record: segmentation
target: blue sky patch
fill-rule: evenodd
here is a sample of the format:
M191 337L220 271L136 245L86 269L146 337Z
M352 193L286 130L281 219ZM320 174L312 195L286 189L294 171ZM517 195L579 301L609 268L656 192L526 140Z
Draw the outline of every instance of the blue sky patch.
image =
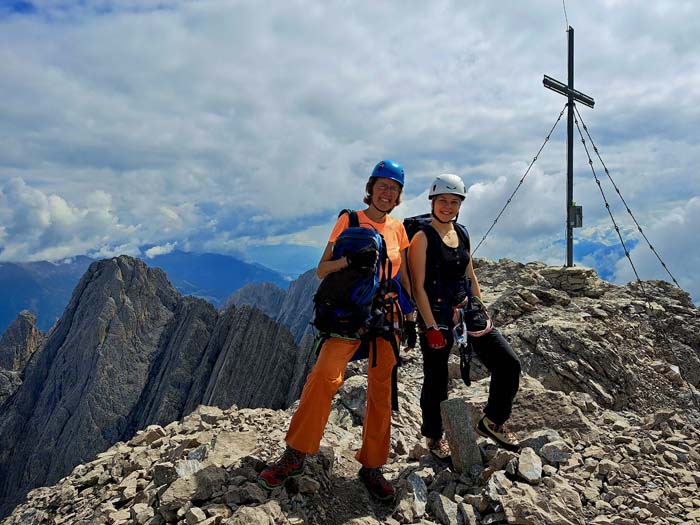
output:
M581 239L574 242L574 260L582 262L586 266L590 266L594 268L602 279L613 282L615 276L616 264L621 258L625 258L624 250L621 244L608 245L598 242ZM639 242L635 239L624 241L630 252Z
M36 7L30 2L25 1L21 0L11 0L8 2L3 2L0 6L0 16L3 12L6 14L32 14L36 12Z

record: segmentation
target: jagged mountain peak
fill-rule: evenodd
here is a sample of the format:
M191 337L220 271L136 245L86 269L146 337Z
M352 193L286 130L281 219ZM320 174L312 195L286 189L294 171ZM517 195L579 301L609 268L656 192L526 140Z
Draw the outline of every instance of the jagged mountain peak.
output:
M36 327L36 317L31 311L23 310L18 315L14 321L0 338L0 369L17 372L22 370L33 354L42 343L44 336Z
M31 312L25 310L20 312L16 318L0 338L0 405L18 389L21 383L21 376L24 368L33 355L43 343L45 339L45 335L37 329L35 315Z
M288 290L283 290L269 283L258 283L247 285L230 296L227 300L227 304L250 305L263 311L272 318L283 324L289 328L298 344L302 344L302 340L312 332L310 324L313 316L313 304L312 299L320 282L314 269L306 272L290 283Z
M171 286L164 272L132 257L121 256L92 263L79 282L65 311L25 369L23 382L0 411L0 509L6 511L34 486L54 482L79 463L87 461L120 439L127 439L138 429L153 423L166 423L180 418L206 399L213 404L284 407L296 386L291 371L307 358L298 351L289 330L256 310L230 308L221 316L212 305L201 299L183 297ZM261 372L278 378L261 386ZM258 374L252 371L258 358L265 363Z
M224 302L222 309L225 309L232 305L242 306L247 305L257 308L265 313L273 319L278 316L286 294L285 290L273 283L250 283L231 294Z

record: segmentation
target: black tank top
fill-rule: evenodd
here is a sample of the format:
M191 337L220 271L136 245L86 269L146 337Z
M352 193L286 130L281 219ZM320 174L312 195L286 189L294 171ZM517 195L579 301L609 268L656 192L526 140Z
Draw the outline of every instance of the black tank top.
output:
M470 256L469 252L464 242L458 235L459 242L457 247L453 248L449 246L440 238L440 246L441 270L443 273L443 279L448 282L453 282L461 280L466 274Z
M428 225L423 230L428 241L426 253L426 265L424 286L434 314L441 310L439 323L443 324L447 322L446 315L451 319L451 308L464 301L468 293L468 279L466 274L470 258L470 250L468 233L464 239L460 228L456 226L459 242L457 248L451 248L444 243L436 230Z

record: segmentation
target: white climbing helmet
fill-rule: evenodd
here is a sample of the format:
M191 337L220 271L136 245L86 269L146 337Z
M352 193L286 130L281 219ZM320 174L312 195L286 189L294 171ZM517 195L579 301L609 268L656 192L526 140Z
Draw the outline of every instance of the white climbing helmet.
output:
M440 174L433 182L430 188L428 197L432 200L435 196L443 194L451 194L459 196L463 201L466 197L466 188L464 182L458 175L452 174Z

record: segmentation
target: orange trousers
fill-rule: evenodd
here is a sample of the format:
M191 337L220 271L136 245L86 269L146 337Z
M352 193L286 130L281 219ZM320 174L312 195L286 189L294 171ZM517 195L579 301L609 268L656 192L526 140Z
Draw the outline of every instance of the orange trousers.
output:
M310 454L317 454L330 412L332 399L343 383L344 375L347 364L359 346L360 341L337 338L330 338L323 343L316 363L309 374L300 399L300 404L292 419L286 437L287 444L294 449ZM362 437L362 446L355 458L364 466L370 468L380 467L386 463L390 447L392 368L397 363L390 343L383 339L377 339L377 358L376 367L371 366L371 353L368 377L367 398Z

